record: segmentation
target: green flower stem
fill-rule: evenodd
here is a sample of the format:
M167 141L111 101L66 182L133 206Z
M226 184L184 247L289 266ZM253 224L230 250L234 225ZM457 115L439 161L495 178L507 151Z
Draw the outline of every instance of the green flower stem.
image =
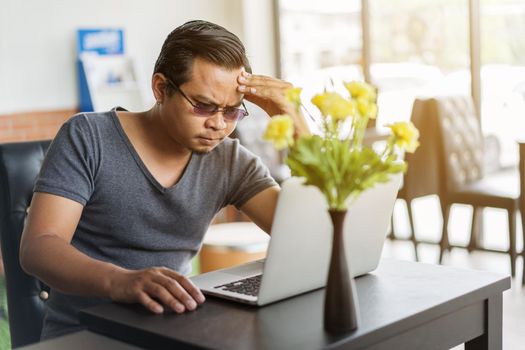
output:
M353 142L352 149L359 150L362 148L362 144L364 137L365 129L366 125L368 122L368 117L366 116L361 116L358 112L358 117L354 118L356 126L355 128L355 132L353 136Z
M296 106L297 113L300 113L301 111L301 106L306 112L306 113L313 122L317 124L318 122L312 115L309 111L304 105L305 104L300 103L300 104Z
M395 147L395 141L393 138L389 138L388 141L387 145L383 151L380 157L383 159L390 157L392 155L393 155Z
M352 144L352 148L355 149L357 140L357 136L359 127L358 126L358 121L356 117L352 118L352 130L351 136Z

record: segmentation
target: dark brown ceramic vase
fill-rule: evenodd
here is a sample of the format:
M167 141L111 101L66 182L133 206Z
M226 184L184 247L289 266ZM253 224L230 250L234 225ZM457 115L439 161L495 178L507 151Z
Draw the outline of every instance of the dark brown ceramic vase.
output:
M346 258L343 239L343 227L346 214L346 211L328 210L333 224L333 238L332 251L325 294L324 315L324 327L327 332L334 334L346 333L355 330L358 326L359 311L355 283L351 277Z

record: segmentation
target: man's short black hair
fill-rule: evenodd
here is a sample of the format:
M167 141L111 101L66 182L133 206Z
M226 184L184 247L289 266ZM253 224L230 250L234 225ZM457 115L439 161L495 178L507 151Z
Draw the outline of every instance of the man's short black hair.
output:
M168 78L177 86L179 86L190 80L190 75L193 62L196 58L200 58L224 68L233 69L244 67L246 71L251 72L251 68L245 51L245 47L237 36L219 25L209 22L201 20L195 20L186 23L176 28L169 34L164 43L154 68L154 73L162 73ZM168 84L167 89L168 95L173 93L172 87Z

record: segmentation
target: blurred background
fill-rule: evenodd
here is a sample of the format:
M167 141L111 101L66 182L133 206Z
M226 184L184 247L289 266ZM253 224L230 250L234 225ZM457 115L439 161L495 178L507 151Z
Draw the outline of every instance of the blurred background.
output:
M174 28L190 19L206 19L222 25L238 35L245 44L255 72L279 76L305 88L305 99L325 85L351 79L365 79L379 88L379 127L393 120L409 120L414 96L442 93L471 94L482 118L483 132L496 134L502 145L502 162L509 163L516 162L517 152L514 141L525 128L525 38L525 3L520 0L341 0L314 1L310 0L198 0L190 2L173 0L156 0L151 2L116 0L109 2L98 0L87 2L59 0L37 1L0 0L0 130L0 141L26 140L53 136L55 121L59 123L78 110L80 102L77 66L78 48L77 31L81 29L102 28L122 28L125 55L133 60L135 77L142 94L142 100L133 104L137 107L148 108L153 100L149 86L153 65L165 37Z
M123 28L125 53L133 59L138 82L144 95L143 107L147 109L152 99L149 84L153 65L165 37L172 29L188 20L200 18L221 24L239 36L245 43L255 72L276 75L313 91L333 79L366 79L376 85L380 90L378 126L395 119L409 119L413 96L443 92L472 94L481 113L484 132L496 134L501 139L505 161L510 162L516 158L516 151L511 141L525 128L524 118L519 116L525 105L525 41L522 35L525 30L525 3L520 0L327 0L323 1L271 0L199 0L195 1L157 0L151 2L115 0L110 2L96 0L88 2L57 0L42 1L32 0L24 1L0 0L0 117L24 113L41 113L48 115L77 111L79 104L77 74L77 30L84 28ZM4 121L0 126L0 140L36 138L33 128L21 125L17 136L13 135L12 125Z

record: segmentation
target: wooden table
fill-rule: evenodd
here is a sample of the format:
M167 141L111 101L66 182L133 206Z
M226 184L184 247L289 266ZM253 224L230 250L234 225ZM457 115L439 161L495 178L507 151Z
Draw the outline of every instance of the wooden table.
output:
M175 314L153 315L141 307L116 304L99 305L81 313L81 322L91 330L139 346L154 349L172 348L229 349L407 349L448 349L462 343L466 349L502 349L502 292L510 287L510 278L504 275L442 266L392 260L383 260L376 271L356 279L360 310L361 323L357 331L346 335L334 336L327 334L322 327L324 288L260 308L242 305L209 297L206 303L196 311L180 315Z
M67 350L71 349L78 350L137 350L141 348L112 338L88 331L82 331L38 343L17 349L20 350Z

